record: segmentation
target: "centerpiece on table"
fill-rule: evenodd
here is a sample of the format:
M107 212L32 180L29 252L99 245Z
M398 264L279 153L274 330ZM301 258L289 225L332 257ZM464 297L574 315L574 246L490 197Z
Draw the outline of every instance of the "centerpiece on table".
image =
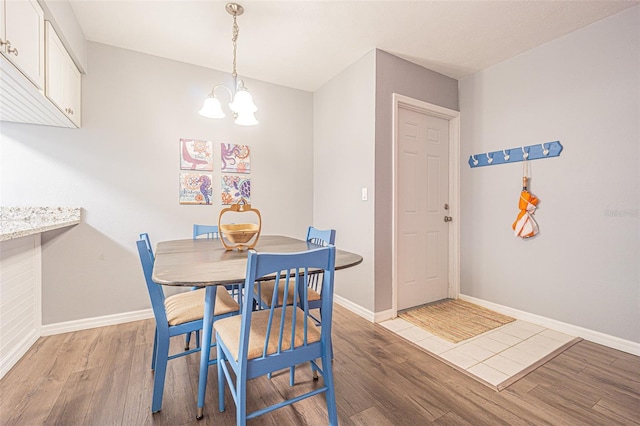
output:
M222 210L219 215L218 226L220 233L220 239L226 250L235 250L233 249L244 250L254 248L258 241L260 235L262 222L259 210L251 207L243 197L239 202L228 207ZM257 218L258 223L222 223L223 215L228 212L239 213L253 213Z

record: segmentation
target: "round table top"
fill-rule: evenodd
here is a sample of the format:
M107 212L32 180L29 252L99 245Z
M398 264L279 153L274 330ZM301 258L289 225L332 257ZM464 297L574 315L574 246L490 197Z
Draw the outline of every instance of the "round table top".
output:
M226 251L219 239L185 239L161 242L157 244L152 280L159 284L177 286L200 286L232 284L244 281L246 272L247 256L247 251ZM281 253L292 253L305 251L319 246L306 241L284 236L265 235L261 236L254 250L258 252ZM362 256L342 250L336 249L336 270L342 269L358 265L363 261Z

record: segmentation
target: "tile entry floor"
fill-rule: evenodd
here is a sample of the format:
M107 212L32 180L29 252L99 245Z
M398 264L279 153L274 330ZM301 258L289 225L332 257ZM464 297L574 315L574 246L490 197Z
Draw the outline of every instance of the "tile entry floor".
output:
M421 328L400 318L397 318L379 323L385 328L410 341L451 365L499 391L538 366L538 362L566 345L580 341L575 337L524 321L518 320L459 343L453 343L436 336Z

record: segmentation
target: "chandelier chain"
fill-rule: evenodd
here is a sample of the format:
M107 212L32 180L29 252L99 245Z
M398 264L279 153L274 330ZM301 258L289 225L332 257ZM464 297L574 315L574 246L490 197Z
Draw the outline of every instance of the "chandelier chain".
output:
M234 77L234 81L237 76L236 67L237 45L237 40L239 32L239 28L237 24L236 13L233 13L233 29L232 33L233 51L233 69L232 76Z

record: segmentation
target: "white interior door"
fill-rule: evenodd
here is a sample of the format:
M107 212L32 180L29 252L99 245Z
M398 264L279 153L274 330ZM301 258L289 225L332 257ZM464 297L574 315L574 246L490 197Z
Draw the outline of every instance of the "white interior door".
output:
M396 213L397 223L397 309L401 310L446 298L448 294L448 223L443 219L450 214L444 204L448 204L449 184L449 121L443 118L436 117L400 106L398 110L397 159L396 177L397 185Z

